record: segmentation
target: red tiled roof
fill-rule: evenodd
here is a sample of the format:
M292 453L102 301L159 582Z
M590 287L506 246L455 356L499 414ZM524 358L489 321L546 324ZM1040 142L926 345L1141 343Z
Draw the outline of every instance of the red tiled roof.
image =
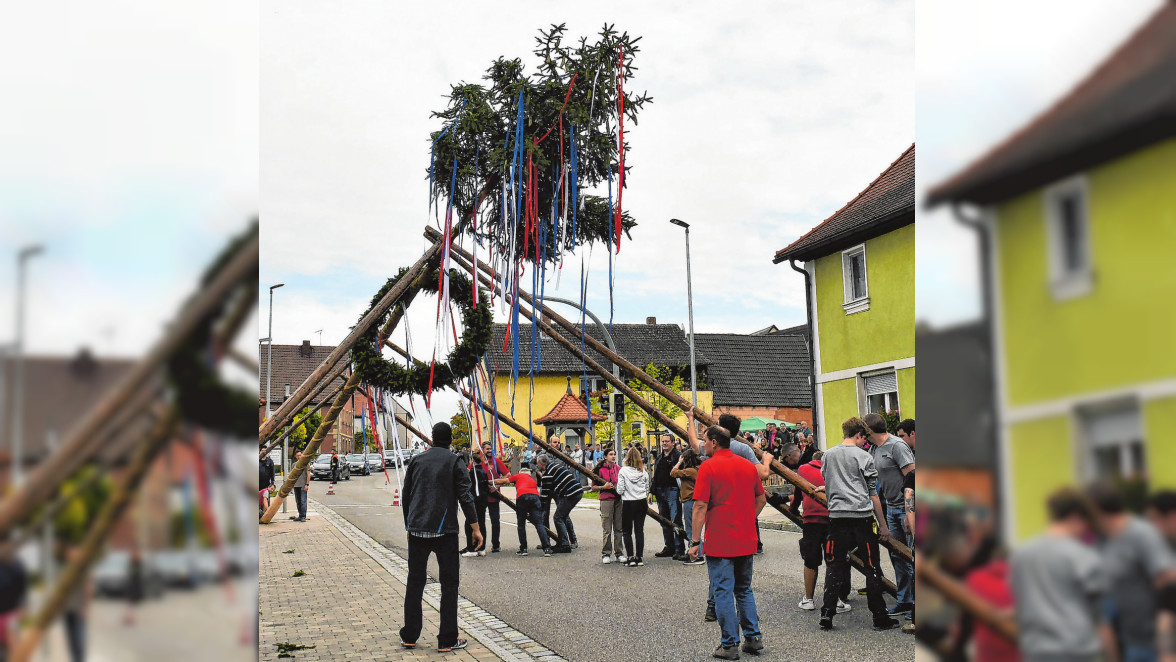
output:
M588 410L582 401L570 393L566 393L556 404L548 414L540 418L534 419L534 423L544 425L570 423L587 423ZM594 412L591 419L595 422L606 420L605 416Z
M863 239L878 235L914 222L915 194L915 146L913 143L869 185L839 210L794 242L776 253L773 262L778 263L789 259L810 260L858 243Z
M928 204L959 201L983 204L1004 200L1176 135L1176 2L1167 2L1158 12L1085 79L1053 105L958 174L933 188L928 195Z

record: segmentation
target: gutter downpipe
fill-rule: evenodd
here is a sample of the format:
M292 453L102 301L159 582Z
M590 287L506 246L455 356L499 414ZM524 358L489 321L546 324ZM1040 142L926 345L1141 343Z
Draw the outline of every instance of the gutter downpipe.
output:
M982 289L982 315L989 328L989 375L992 391L994 433L993 477L994 530L1004 536L1005 503L1004 498L1003 452L1001 440L1003 432L1003 423L1001 415L1000 388L996 363L998 359L995 351L998 332L994 315L995 306L991 272L992 236L986 227L983 216L972 217L965 213L960 202L952 201L950 205L951 214L956 221L976 232L980 250ZM1005 539L1006 544L1012 541Z
M812 410L812 429L815 438L820 439L819 429L821 419L818 409L817 386L815 370L815 360L813 336L812 303L811 277L807 270L797 267L795 259L789 259L789 265L791 269L803 275L805 282L807 330L806 339L810 356L809 374L810 394Z

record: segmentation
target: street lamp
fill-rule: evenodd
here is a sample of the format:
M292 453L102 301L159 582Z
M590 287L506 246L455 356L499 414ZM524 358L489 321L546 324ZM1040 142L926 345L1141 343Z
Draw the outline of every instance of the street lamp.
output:
M44 246L38 244L24 247L18 252L17 269L16 329L14 346L15 358L12 431L13 435L13 485L19 487L23 479L23 438L24 362L24 349L23 345L26 271L28 260L44 251Z
M272 326L273 294L275 289L282 287L285 283L279 283L269 287L269 315L267 344L267 372L266 405L266 419L270 418L271 412L272 357ZM282 467L282 472L284 478L286 476L287 452L287 439L283 438ZM286 503L283 499L282 512L286 513Z
M692 288L690 263L689 224L676 218L669 221L673 224L679 226L685 229L687 275L688 297L688 308L690 343L691 386L692 396L692 405L697 408L697 396L696 373L695 351L692 304Z

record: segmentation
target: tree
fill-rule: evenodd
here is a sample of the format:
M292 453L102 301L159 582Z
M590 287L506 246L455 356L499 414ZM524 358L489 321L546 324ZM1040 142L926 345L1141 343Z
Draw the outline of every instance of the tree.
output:
M294 430L289 437L288 446L291 459L296 452L304 451L308 443L313 437L322 422L322 415L317 411ZM303 417L311 412L311 408L307 406L299 413L298 417Z
M470 448L471 442L471 429L468 420L463 412L459 407L459 411L453 415L450 420L450 425L452 429L452 448L459 450L465 450Z
M670 401L654 391L637 379L629 379L628 385L655 408L670 419L676 419L684 412ZM645 367L645 372L655 379L675 392L681 394L685 386L685 379L669 367L650 364ZM626 399L626 420L631 421L641 421L646 429L658 429L663 426L659 421L630 399ZM635 436L630 431L629 436Z

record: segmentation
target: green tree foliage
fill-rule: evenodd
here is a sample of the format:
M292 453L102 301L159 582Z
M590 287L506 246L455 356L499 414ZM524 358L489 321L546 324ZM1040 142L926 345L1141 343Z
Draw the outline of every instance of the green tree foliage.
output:
M450 425L452 429L452 448L459 450L466 450L470 449L472 433L469 423L464 413L460 410L450 418Z
M308 443L313 437L322 422L322 416L320 412L316 412L290 434L288 446L290 450L290 457L293 458L295 452L304 451ZM298 418L305 416L311 411L309 405L298 414Z
M66 501L54 518L54 531L58 539L72 545L80 544L86 533L87 529L111 494L112 489L110 479L105 476L98 476L99 470L93 466L85 466L63 484L58 497Z
M676 406L670 401L657 393L637 379L630 379L627 384L645 400L650 403L659 411L670 419L675 419L683 413L682 409ZM659 366L650 364L645 367L645 372L655 379L675 392L681 394L685 387L686 383L684 378L674 370L666 366ZM643 423L646 429L662 429L662 424L652 415L627 398L626 403L626 421L638 421Z

